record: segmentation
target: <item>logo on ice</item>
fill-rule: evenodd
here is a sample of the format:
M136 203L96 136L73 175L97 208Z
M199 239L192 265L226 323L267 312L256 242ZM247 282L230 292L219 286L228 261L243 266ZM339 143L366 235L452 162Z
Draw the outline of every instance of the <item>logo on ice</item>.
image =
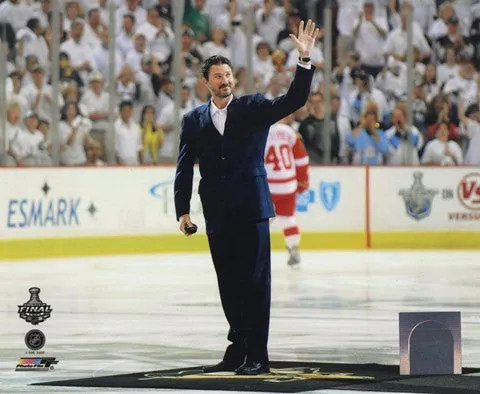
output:
M403 198L405 205L407 215L418 221L422 220L430 215L434 197L440 192L436 189L429 189L425 187L422 181L423 176L423 172L413 172L414 182L412 186L408 189L401 189L398 194Z
M36 325L44 321L50 317L52 311L51 306L41 301L39 297L40 288L36 287L29 288L30 295L30 299L22 305L18 305L18 312L19 316L27 322Z

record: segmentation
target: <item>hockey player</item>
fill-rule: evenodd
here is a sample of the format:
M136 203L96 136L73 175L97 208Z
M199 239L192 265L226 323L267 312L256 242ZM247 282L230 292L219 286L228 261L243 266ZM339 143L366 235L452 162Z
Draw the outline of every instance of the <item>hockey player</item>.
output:
M304 145L299 134L295 132L291 125L294 121L293 113L271 126L268 136L265 154L265 162L269 186L276 213L277 221L283 230L286 244L289 254L288 265L293 266L300 263L299 249L300 237L300 231L295 219L296 195L308 189L308 167L309 159Z

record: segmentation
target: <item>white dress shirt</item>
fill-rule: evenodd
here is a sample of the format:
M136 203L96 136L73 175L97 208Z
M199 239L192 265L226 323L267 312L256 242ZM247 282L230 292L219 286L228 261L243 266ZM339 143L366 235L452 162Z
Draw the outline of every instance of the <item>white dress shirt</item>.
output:
M226 106L222 109L218 108L215 104L212 98L212 101L211 99L210 111L211 117L214 124L214 125L219 132L223 137L224 133L227 114L227 109L233 98L232 94L229 101Z

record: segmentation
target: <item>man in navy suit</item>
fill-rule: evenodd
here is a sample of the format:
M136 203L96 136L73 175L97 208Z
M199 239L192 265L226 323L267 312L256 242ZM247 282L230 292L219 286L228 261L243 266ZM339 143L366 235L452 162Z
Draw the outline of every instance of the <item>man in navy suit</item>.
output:
M264 166L264 153L269 127L276 122L304 105L308 97L314 70L309 57L319 31L310 19L306 24L300 23L298 36L290 35L299 53L299 62L294 79L287 93L271 101L259 94L233 97L234 78L230 61L223 56L213 56L205 60L202 69L204 80L212 95L210 102L195 109L183 117L174 189L176 213L182 232L188 236L188 231L193 225L189 216L194 164L197 158L201 177L199 191L206 223L206 230L212 258L216 272L222 306L230 327L228 335L229 345L221 362L213 366L204 367L204 372L234 371L241 375L254 375L269 372L269 362L267 346L269 328L271 279L269 218L275 216Z

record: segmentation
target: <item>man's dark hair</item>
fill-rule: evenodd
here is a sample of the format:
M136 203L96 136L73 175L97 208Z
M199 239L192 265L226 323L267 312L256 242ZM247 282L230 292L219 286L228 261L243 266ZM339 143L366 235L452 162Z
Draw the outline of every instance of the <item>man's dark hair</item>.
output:
M206 59L203 63L201 69L202 74L205 79L208 80L209 73L211 66L216 65L220 65L224 64L228 65L233 71L233 67L231 61L227 58L223 56L219 55L215 55Z

